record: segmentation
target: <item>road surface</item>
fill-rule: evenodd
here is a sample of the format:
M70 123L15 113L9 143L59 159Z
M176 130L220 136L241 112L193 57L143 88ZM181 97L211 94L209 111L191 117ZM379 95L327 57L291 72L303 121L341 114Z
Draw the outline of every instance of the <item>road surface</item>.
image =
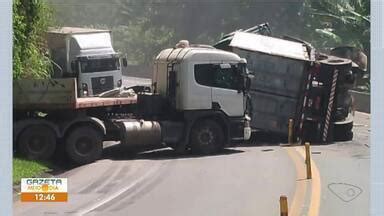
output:
M28 203L14 202L14 215L137 215L198 216L271 215L279 215L279 198L282 194L288 197L290 215L360 216L369 214L369 165L370 159L369 146L370 115L357 112L354 129L355 137L353 141L311 147L312 157L312 180L306 180L303 146L286 147L275 143L250 143L228 149L224 153L212 156L198 157L187 156L179 157L171 150L166 148L134 155L123 150L117 145L106 148L104 158L94 163L76 168L58 175L58 177L68 178L69 198L68 203Z

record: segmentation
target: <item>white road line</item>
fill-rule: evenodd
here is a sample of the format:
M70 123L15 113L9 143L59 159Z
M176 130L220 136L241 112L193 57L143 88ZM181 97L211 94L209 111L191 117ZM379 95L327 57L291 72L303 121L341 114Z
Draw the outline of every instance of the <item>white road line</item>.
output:
M102 199L84 208L76 213L75 215L84 215L90 212L107 203L111 201L120 195L134 187L141 182L146 179L151 177L155 172L159 170L161 166L154 167L156 168L152 168L147 172L139 178L134 181L130 184L115 192L109 196Z

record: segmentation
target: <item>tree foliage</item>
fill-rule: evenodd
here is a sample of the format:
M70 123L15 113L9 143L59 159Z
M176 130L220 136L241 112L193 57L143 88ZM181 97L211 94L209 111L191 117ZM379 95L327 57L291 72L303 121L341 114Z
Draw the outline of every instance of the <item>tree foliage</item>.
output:
M370 47L370 5L369 0L305 0L303 7L303 17L306 21L306 27L307 31L306 36L313 43L318 47L333 47L343 45L350 45L361 49L367 53L369 53Z
M51 11L44 1L36 0L13 0L13 75L14 79L23 78L43 78L49 76L51 64L48 57L45 56L44 43L44 33L52 20Z
M114 47L120 51L127 54L130 61L139 64L151 64L153 57L162 49L173 46L180 40L185 39L192 43L207 44L214 44L222 35L241 28L248 28L263 22L269 21L275 33L285 33L293 35L299 31L296 27L300 17L298 15L303 0L293 0L282 2L259 0L147 0L66 0L64 4L63 0L50 0L55 9L59 24L70 26L102 26L113 29Z
M173 46L172 42L171 42L174 36L174 31L164 26L157 27L153 28L145 28L141 25L120 25L122 26L117 26L112 29L113 33L113 37L115 42L115 46L118 47L120 52L126 54L128 59L130 60L130 64L137 65L150 64L152 61L154 56L161 50L167 47Z

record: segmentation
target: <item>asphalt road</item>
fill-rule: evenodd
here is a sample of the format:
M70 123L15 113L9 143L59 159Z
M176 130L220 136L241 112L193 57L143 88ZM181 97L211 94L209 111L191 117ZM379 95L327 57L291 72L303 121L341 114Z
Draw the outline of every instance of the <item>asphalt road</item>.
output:
M360 216L369 214L369 164L370 160L369 145L370 114L357 113L354 128L355 136L353 141L311 147L312 157L312 180L306 180L304 157L304 148L300 146L285 147L275 143L251 143L228 149L222 154L202 157L178 156L171 150L166 148L133 155L116 145L107 147L103 159L91 164L79 167L63 173L57 176L68 178L69 198L68 203L28 203L14 202L14 215L137 215L198 216L271 215L279 215L279 196L287 195L290 215Z

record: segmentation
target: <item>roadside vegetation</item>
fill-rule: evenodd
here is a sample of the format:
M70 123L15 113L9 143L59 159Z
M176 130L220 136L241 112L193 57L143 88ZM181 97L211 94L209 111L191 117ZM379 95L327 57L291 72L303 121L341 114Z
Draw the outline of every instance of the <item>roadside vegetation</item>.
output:
M323 0L319 1L315 0L305 0L303 7L303 13L302 15L306 21L306 34L312 43L315 43L316 47L333 47L343 45L353 46L362 49L367 54L369 54L370 46L370 5L369 0Z
M26 1L20 0L13 0L13 79L28 78L44 78L49 77L51 66L49 58L44 47L44 33L52 22L53 15L49 5L45 1L35 0ZM32 177L36 177L49 170L47 164L43 162L31 161L24 159L15 157L13 160L13 183L18 184L21 178Z
M13 79L26 78L44 78L50 75L51 66L49 58L46 53L44 42L44 33L47 29L50 24L51 26L53 16L52 11L45 1L35 0L26 1L20 0L13 0Z
M19 184L22 178L37 177L46 172L50 170L49 165L48 163L37 161L33 161L15 157L13 160L13 184Z

